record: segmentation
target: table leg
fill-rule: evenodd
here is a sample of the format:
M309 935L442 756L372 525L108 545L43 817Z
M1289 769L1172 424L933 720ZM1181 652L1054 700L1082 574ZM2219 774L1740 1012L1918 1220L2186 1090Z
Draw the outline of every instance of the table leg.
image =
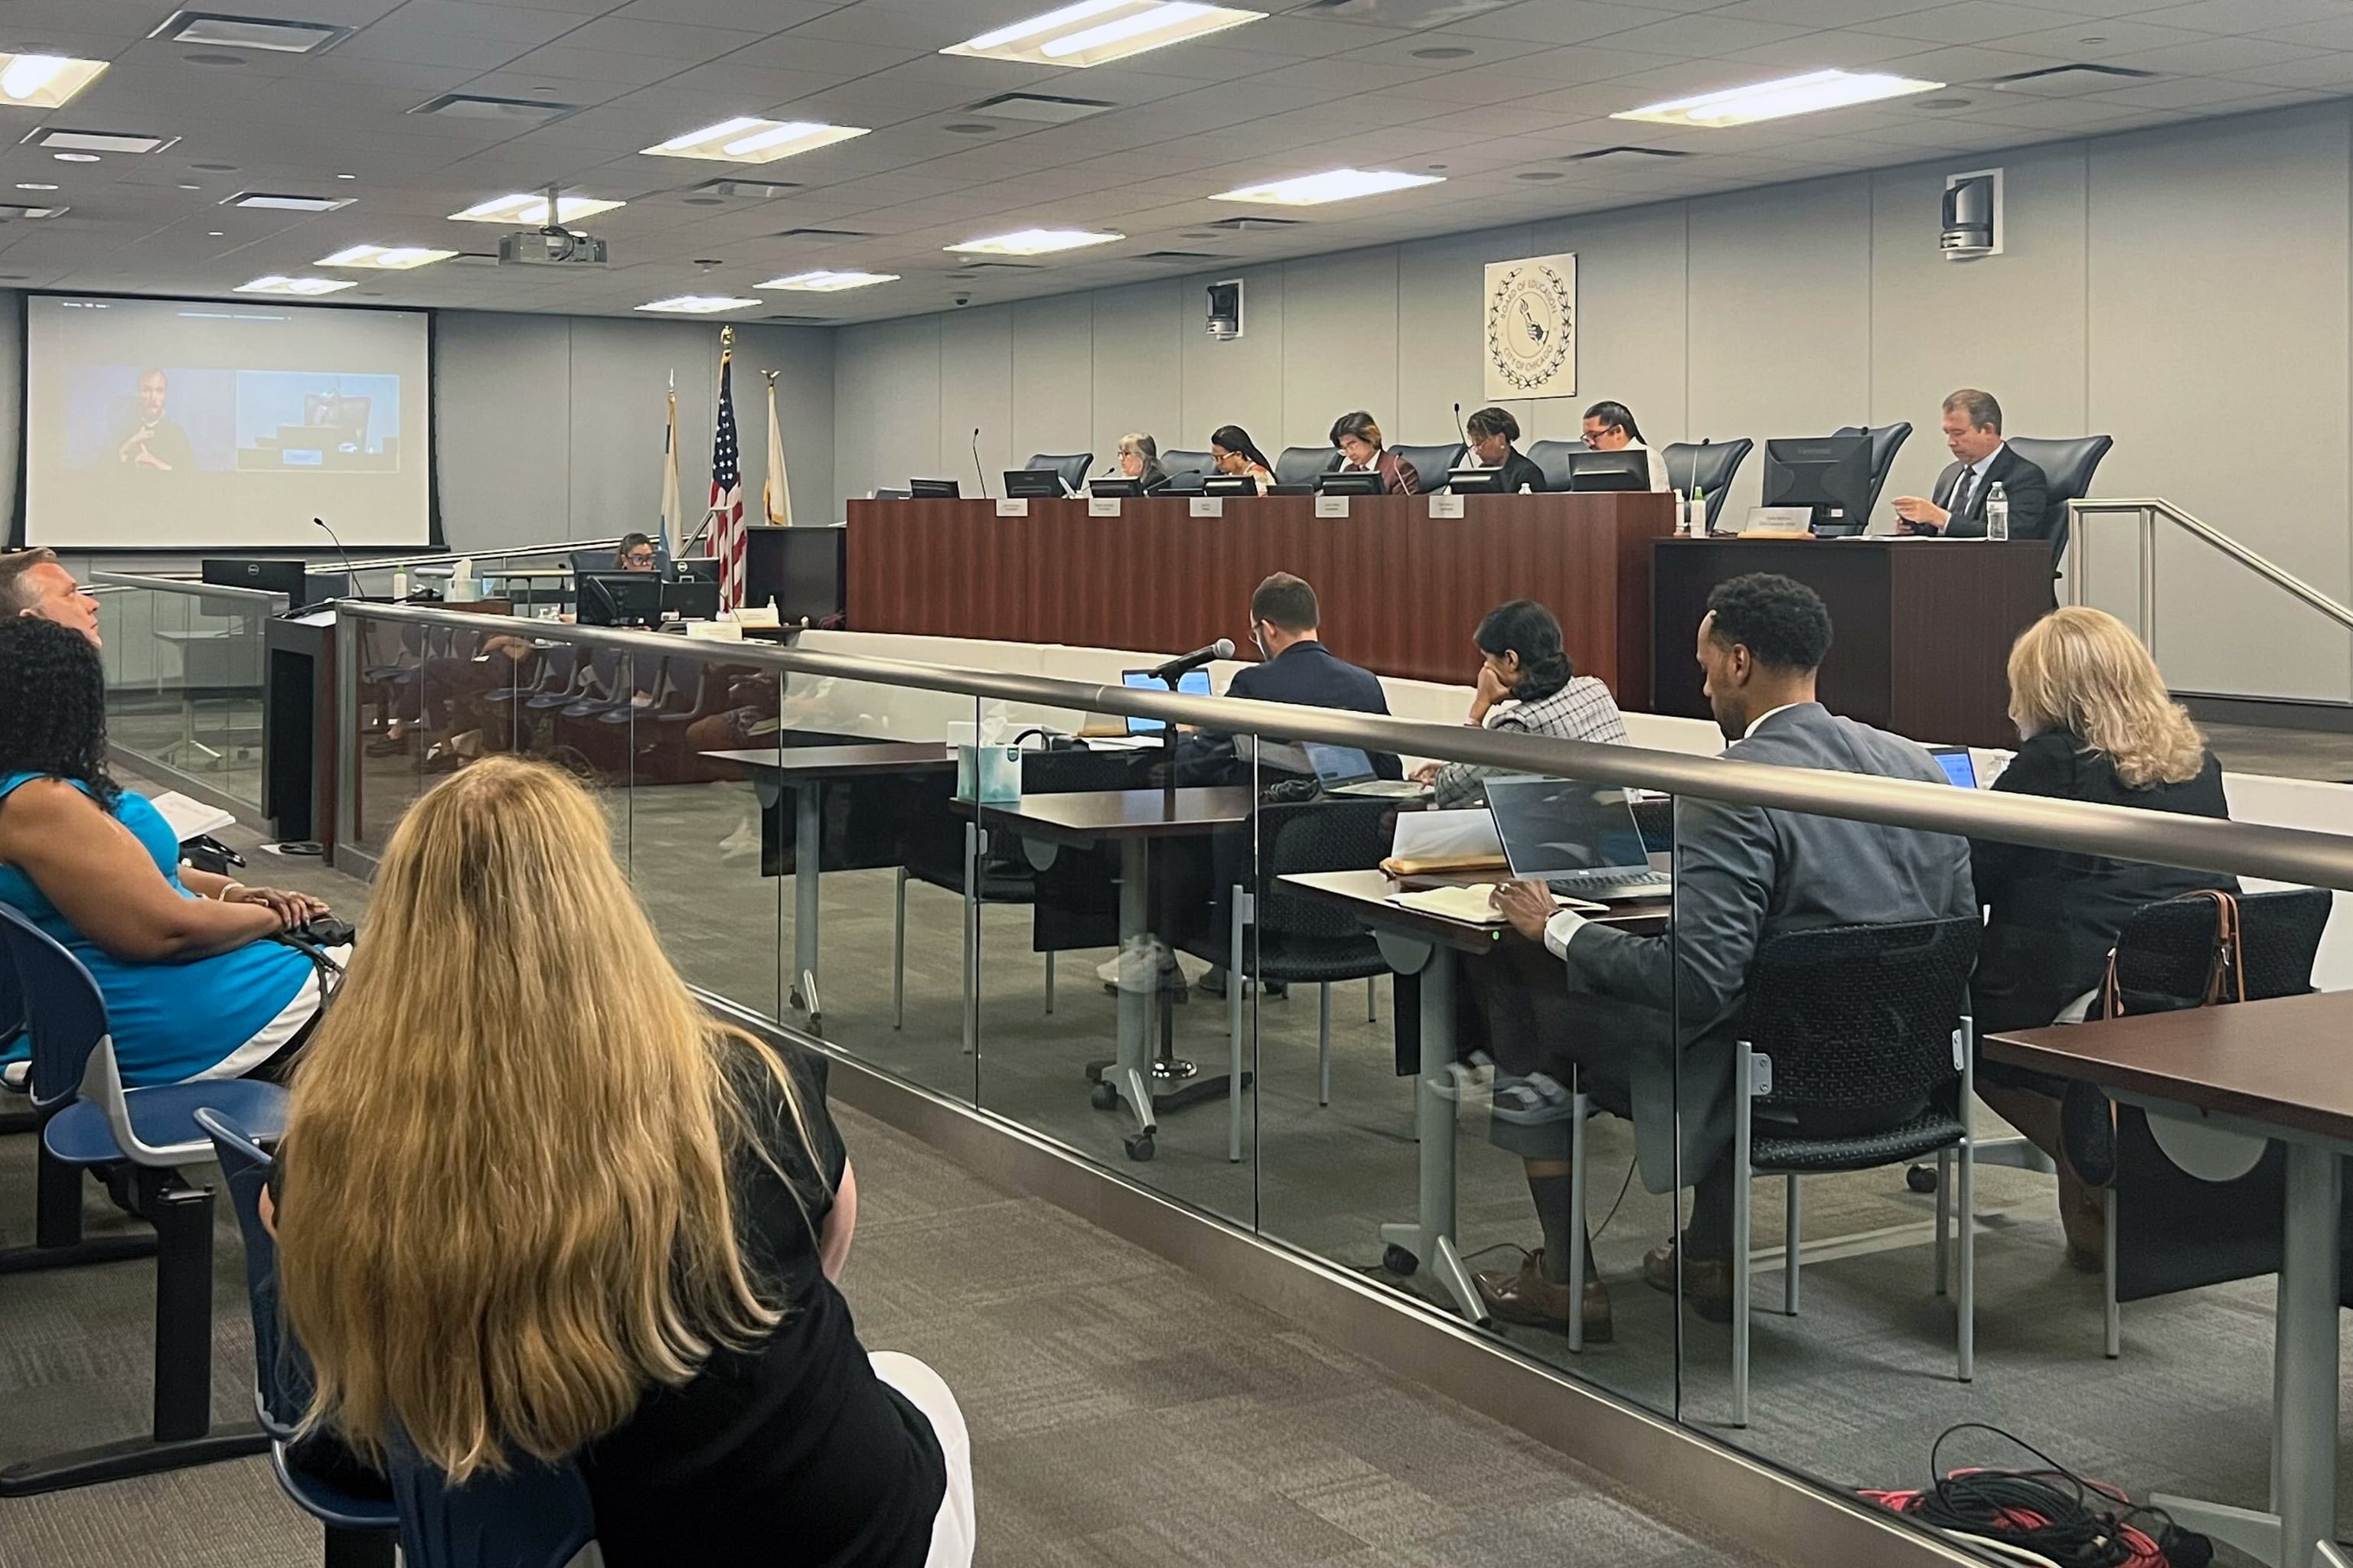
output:
M791 1004L808 1015L813 1024L818 1021L819 1004L816 983L819 961L819 887L822 847L822 785L815 781L804 781L795 788L795 837L794 887L795 897L794 971L791 979Z
M1381 1226L1380 1236L1387 1248L1410 1250L1418 1267L1429 1272L1469 1320L1484 1324L1489 1318L1453 1240L1457 1226L1456 1161L1456 1101L1441 1091L1454 1057L1454 989L1458 977L1457 960L1451 950L1380 935L1381 952L1395 972L1419 976L1419 1059L1416 1083L1419 1193L1416 1221Z
M1120 917L1121 956L1116 1060L1103 1074L1117 1095L1125 1100L1136 1120L1140 1136L1155 1131L1150 1076L1155 1007L1158 1000L1159 977L1152 937L1149 877L1149 840L1132 835L1121 839Z

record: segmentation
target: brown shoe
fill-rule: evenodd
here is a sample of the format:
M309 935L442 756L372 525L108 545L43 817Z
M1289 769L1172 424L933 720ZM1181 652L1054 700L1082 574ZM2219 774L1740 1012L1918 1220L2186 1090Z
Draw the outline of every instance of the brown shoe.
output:
M1544 1250L1532 1253L1516 1274L1508 1275L1497 1270L1482 1270L1473 1277L1483 1304L1493 1317L1504 1321L1566 1332L1571 1300L1567 1284L1546 1279L1543 1268ZM1605 1285L1598 1279L1588 1279L1584 1286L1582 1314L1585 1341L1589 1343L1608 1343L1614 1338L1610 1302Z
M1681 1290L1687 1302L1704 1321L1728 1324L1732 1314L1732 1271L1729 1260L1711 1261L1694 1258L1683 1261ZM1643 1279L1651 1288L1672 1295L1677 1289L1676 1246L1671 1241L1645 1253L1642 1265Z

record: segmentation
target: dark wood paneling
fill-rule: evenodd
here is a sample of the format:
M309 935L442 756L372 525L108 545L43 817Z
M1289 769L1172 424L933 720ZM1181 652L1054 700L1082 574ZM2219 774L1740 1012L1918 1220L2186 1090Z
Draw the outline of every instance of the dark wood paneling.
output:
M1090 518L1084 500L1032 500L1028 517L998 518L994 501L851 501L849 510L849 625L859 630L1087 645L1176 654L1227 636L1249 655L1248 597L1269 573L1289 570L1314 584L1323 605L1324 638L1342 656L1383 674L1461 683L1476 669L1471 637L1485 611L1514 597L1535 598L1559 616L1577 669L1604 679L1628 705L1640 705L1650 689L1651 542L1671 530L1669 497L1636 493L1466 498L1463 519L1430 519L1425 497L1354 498L1347 520L1317 520L1313 497L1228 498L1223 517L1192 518L1186 500L1126 500L1120 518Z
M1709 716L1692 646L1710 591L1724 580L1749 572L1776 572L1805 583L1821 595L1832 619L1835 640L1818 683L1822 700L1836 712L1926 742L1994 746L2016 744L2008 714L2007 657L2013 640L2052 605L2048 546L2041 542L1734 540L1668 540L1654 544L1653 711L1695 717Z

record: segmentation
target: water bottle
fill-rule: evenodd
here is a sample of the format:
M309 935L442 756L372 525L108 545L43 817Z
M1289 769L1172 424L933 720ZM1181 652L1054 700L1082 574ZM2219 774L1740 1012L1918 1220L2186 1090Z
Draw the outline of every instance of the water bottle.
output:
M1679 531L1688 537L1704 537L1706 509L1704 489L1695 484L1687 500L1683 502Z
M1998 481L1989 488L1984 508L1987 539L1996 541L2007 541L2009 537L2009 503L2003 488Z

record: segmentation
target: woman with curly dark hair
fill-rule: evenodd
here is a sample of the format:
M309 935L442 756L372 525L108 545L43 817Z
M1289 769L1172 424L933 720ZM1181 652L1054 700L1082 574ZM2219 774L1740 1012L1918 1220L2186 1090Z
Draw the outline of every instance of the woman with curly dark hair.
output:
M179 867L177 837L146 797L121 786L106 772L104 678L98 649L64 626L26 616L0 623L0 903L6 903L74 953L93 975L104 999L121 1074L132 1087L250 1075L278 1076L321 1012L321 982L311 960L294 948L265 940L326 911L308 895L244 886L220 876Z

